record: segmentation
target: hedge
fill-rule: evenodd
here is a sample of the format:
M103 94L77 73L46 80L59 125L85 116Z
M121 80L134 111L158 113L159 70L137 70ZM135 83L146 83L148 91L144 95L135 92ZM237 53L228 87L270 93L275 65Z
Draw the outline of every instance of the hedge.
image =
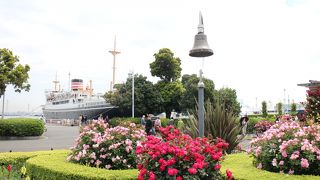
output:
M25 118L13 118L11 119L6 119L0 120L0 136L40 136L43 134L44 130L44 124L41 120L37 119Z
M71 152L67 151L60 152L50 155L41 155L31 158L26 161L26 166L30 175L32 179L65 180L75 179L79 180L92 179L98 180L107 179L137 179L138 173L138 169L128 170L109 170L98 168L90 167L78 164L71 163L66 161L66 157Z
M231 170L235 179L240 180L255 180L259 179L260 180L264 179L273 180L280 180L278 179L285 180L285 179L292 180L299 180L303 179L314 180L319 180L320 176L302 175L292 175L276 173L263 170L257 168L253 166L253 158L248 155L249 154L243 153L238 153L236 154L231 154L226 156L224 161L223 161L221 170L225 175L226 169L227 169Z
M122 122L130 122L134 123L138 125L141 124L141 118L136 118L128 117L124 118L117 117L110 119L109 124L113 127L117 126ZM161 125L164 127L166 127L169 121L169 119L165 118L161 118Z

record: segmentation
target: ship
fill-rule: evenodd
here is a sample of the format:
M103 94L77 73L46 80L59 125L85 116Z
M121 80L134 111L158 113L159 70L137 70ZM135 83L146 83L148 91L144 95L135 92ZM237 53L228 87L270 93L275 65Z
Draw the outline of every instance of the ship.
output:
M103 98L103 94L99 93L95 94L93 92L92 86L92 82L90 79L90 86L87 86L84 88L82 79L71 79L71 86L69 91L65 91L63 90L57 89L57 84L60 82L56 80L52 82L56 85L54 90L49 90L45 91L46 102L42 109L45 120L62 120L66 119L73 120L77 120L81 115L85 116L89 119L97 119L100 114L107 114L107 112L115 108Z

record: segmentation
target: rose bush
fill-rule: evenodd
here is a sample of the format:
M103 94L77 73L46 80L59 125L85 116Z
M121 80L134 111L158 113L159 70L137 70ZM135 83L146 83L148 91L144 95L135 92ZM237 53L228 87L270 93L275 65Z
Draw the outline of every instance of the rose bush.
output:
M255 139L251 143L251 149L249 150L252 154L254 158L254 164L259 168L274 172L281 172L291 174L305 174L320 175L320 148L320 125L302 126L298 123L293 121L280 121L274 125L261 136Z
M139 174L138 179L142 180L143 179L175 179L179 180L184 179L221 179L223 178L220 172L221 167L220 162L223 156L223 152L229 145L219 138L214 143L210 143L207 138L201 138L193 139L189 136L181 133L178 129L174 129L172 125L167 127L159 129L162 137L148 136L146 141L144 141L139 145L137 145L136 152L138 156L138 164Z
M260 122L256 123L254 127L257 133L262 133L268 130L274 123L266 120L262 120L264 121L258 121Z
M101 120L93 120L92 123L84 127L78 138L76 140L75 145L71 148L72 152L70 156L68 156L67 160L73 162L96 167L100 167L110 169L127 169L136 168L136 159L135 148L139 141L144 140L145 134L143 130L136 128L134 123L129 124L130 128L119 126L112 128L108 128L108 124L105 123Z

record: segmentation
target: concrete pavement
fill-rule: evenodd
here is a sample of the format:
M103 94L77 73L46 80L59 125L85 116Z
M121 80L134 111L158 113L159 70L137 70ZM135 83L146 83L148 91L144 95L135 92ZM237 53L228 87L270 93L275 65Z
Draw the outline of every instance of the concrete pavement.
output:
M9 152L10 150L14 152L39 151L37 150L50 150L51 148L56 149L68 149L72 146L73 146L75 139L78 137L79 133L79 127L77 126L67 126L51 125L47 124L46 127L47 127L47 131L42 135L43 137L39 139L35 140L0 140L0 152Z

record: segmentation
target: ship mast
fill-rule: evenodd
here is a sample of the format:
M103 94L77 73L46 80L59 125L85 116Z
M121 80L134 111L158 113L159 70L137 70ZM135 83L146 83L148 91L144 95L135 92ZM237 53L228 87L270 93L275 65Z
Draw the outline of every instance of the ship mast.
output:
M57 79L57 74L56 72L56 76L54 81L53 82L55 86L54 91L57 91L57 86L59 83L59 81ZM60 89L60 88L59 87L59 89Z
M113 87L115 84L115 68L116 70L115 63L116 55L121 53L119 52L121 51L117 51L116 48L116 35L114 38L114 49L111 51L108 52L111 53L113 56L113 78L111 88L113 88ZM112 89L110 90L112 91Z

